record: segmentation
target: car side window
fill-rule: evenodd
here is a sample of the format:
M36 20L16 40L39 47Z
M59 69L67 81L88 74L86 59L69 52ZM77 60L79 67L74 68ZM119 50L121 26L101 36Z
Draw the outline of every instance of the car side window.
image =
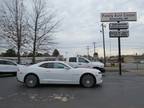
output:
M76 62L76 57L71 57L70 59L69 57L69 62Z
M12 62L8 61L5 61L5 64L8 65L15 65L16 67L16 64Z
M88 61L82 58L77 59L80 61L78 62L84 63L88 63Z
M0 64L3 65L15 65L16 67L16 64L12 62L8 61L0 60Z
M69 67L61 63L54 63L54 68L58 69L62 69L67 68Z
M40 65L40 67L47 68L54 68L54 63L44 63Z
M0 60L0 64L3 65L4 63L4 61L2 60Z

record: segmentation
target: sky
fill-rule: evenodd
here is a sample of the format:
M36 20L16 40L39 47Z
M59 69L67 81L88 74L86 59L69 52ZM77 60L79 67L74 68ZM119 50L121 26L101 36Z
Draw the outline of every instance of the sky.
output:
M57 18L61 20L61 22L56 34L55 35L55 40L58 44L53 47L58 49L62 55L66 56L87 55L87 48L89 45L89 51L91 56L94 53L93 42L96 42L96 50L98 53L101 58L103 55L103 49L102 36L101 29L100 14L103 12L137 12L137 21L135 22L129 22L129 28L130 34L128 38L125 38L121 39L121 43L122 53L123 55L130 54L128 55L139 53L137 54L141 54L144 53L144 35L143 37L144 31L144 0L49 0L48 3L50 8L52 8L56 10ZM105 36L106 50L106 54L107 56L116 55L118 54L118 40L115 38L109 38L109 28L108 23L104 23L105 27ZM27 0L28 3L29 0Z
M144 53L144 36L143 38L144 30L144 5L143 7L144 1L142 0L80 0L82 1L74 0L53 0L49 2L51 2L57 11L58 16L62 19L62 22L59 31L56 35L56 38L59 44L58 44L56 48L58 48L63 55L82 55L87 54L87 46L89 46L90 50L90 54L92 55L94 51L93 44L93 42L96 42L96 50L99 54L99 56L103 56L103 54L102 33L99 31L101 30L100 13L105 12L137 12L137 21L135 22L129 22L129 28L130 34L128 38L125 38L121 39L122 54L136 54L136 53L140 54ZM103 23L106 25L105 32L106 52L106 56L117 55L118 53L118 40L115 38L109 38L109 28L108 23Z

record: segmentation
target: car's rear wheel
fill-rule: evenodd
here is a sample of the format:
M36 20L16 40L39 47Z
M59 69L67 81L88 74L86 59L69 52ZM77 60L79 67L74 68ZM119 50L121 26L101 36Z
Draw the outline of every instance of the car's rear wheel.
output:
M85 74L87 75L83 75L80 82L83 87L88 88L94 87L94 86L96 83L96 81L93 75L89 74Z
M25 82L26 86L30 88L33 88L37 86L38 84L38 79L36 75L28 75L27 77L26 75Z

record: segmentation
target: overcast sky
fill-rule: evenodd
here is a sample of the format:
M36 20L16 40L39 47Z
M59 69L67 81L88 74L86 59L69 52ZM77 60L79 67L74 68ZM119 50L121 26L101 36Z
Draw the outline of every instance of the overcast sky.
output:
M58 19L61 19L61 25L59 28L57 33L55 34L57 43L59 44L54 48L58 48L61 54L66 55L72 56L80 54L82 55L87 54L87 46L89 46L91 55L92 55L93 51L93 42L96 42L96 50L99 54L99 56L103 56L102 35L100 31L101 29L100 14L102 12L137 12L137 17L138 21L136 22L129 22L129 26L130 36L127 38L122 39L121 46L122 44L122 54L136 54L136 53L140 54L144 53L144 8L143 3L144 5L144 0L49 0L49 6L55 9L56 10ZM109 36L108 23L104 23L106 26L105 30L106 50L106 55L116 55L118 54L117 43L117 39L110 39Z
M62 22L61 26L58 33L56 34L57 40L59 44L57 46L62 54L72 55L83 54L87 54L87 51L86 46L89 46L91 54L93 53L93 42L96 42L96 49L101 57L103 55L102 44L102 35L100 31L101 30L100 13L103 12L133 12L131 11L137 12L138 17L138 21L136 22L130 22L129 25L130 36L128 38L122 39L122 54L131 54L140 53L138 54L144 53L144 35L143 37L144 31L144 8L143 3L144 5L144 0L79 0L81 1L75 0L54 0L50 1L56 9L57 11L58 16L63 19ZM106 27L105 29L106 47L106 51L107 55L117 55L117 39L110 39L108 34L109 32L108 27L108 23L105 23Z

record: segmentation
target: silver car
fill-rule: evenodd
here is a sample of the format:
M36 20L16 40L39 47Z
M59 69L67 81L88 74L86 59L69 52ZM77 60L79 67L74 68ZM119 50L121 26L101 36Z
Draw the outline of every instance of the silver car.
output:
M16 75L17 71L18 71L18 67L17 63L13 62L14 61L8 60L0 59L0 74L11 74Z

